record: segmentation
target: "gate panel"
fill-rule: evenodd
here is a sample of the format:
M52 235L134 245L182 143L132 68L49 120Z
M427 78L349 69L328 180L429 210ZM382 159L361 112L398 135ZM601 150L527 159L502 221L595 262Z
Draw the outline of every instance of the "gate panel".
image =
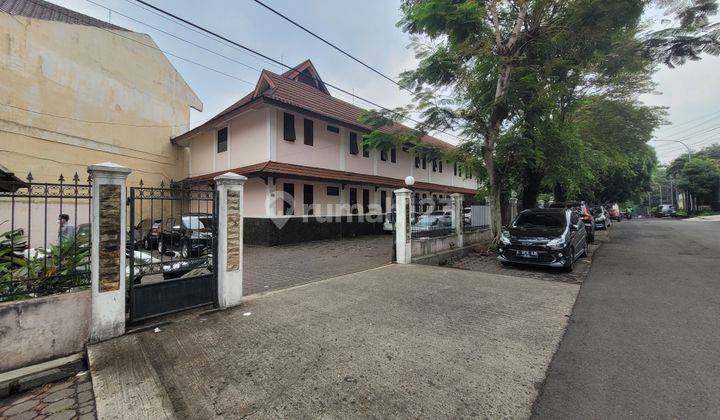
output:
M128 255L129 290L130 321L134 322L193 308L217 303L217 285L215 259L217 248L217 192L209 189L192 189L180 187L174 184L167 188L162 184L158 188L132 187L128 195L129 215Z

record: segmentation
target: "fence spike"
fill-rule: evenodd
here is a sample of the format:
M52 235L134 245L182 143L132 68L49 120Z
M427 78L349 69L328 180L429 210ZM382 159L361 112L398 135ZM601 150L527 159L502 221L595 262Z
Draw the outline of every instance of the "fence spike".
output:
M80 180L79 175L76 171L73 178L74 183L77 184L78 184L79 180Z
M139 181L139 186L142 187L143 187L144 183L142 177Z
M164 188L164 180L161 180L160 187L161 189Z
M65 179L62 173L61 173L58 179L58 180L60 183L64 182Z
M32 182L34 178L33 177L31 172L28 172L28 174L26 178L28 182Z

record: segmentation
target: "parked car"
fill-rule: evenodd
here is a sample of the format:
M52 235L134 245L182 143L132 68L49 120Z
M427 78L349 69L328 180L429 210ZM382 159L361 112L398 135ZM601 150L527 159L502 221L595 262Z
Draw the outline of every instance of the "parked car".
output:
M672 217L676 216L676 211L673 205L667 204L662 204L657 207L657 209L655 213L656 217Z
M593 217L594 223L596 229L607 230L611 226L612 222L610 218L609 214L605 207L600 205L596 205L591 207L590 211Z
M146 250L156 249L161 230L162 220L158 218L147 218L140 221L134 228L135 231L134 236L137 243L142 244L142 247Z
M587 235L582 220L576 212L563 208L550 208L544 209L537 208L522 211L509 226L502 231L497 253L497 259L504 265L516 263L561 268L571 271L577 258L587 255L588 249Z
M622 218L622 215L619 207L617 203L612 205L608 205L607 204L606 209L608 212L610 219L615 221L620 222Z
M187 258L200 255L208 251L212 244L213 238L213 220L211 214L197 213L193 213L175 217L166 218L162 225L161 232L158 242L158 252L164 254L170 251L179 253L182 258Z
M576 213L580 218L584 224L587 236L587 240L592 244L595 240L595 231L596 231L594 219L584 202L575 202L571 201L564 203L554 203L549 206L549 208L566 208Z
M413 224L413 230L418 231L428 231L452 227L452 212L449 210L437 210L439 211L434 211L427 214L421 214Z

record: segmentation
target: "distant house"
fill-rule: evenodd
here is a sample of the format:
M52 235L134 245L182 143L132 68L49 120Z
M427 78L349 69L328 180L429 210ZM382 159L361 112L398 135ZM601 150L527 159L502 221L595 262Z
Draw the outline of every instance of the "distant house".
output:
M190 108L202 110L201 101L148 35L134 32L55 5L42 0L0 0L0 163L22 180L31 171L35 181L56 181L61 172L69 180L76 170L84 180L87 164L111 161L133 169L129 184L137 183L141 177L149 184L186 177L188 169L187 151L171 144L169 139L189 129Z
M390 212L393 190L403 187L405 176L412 175L416 180L415 188L417 198L447 199L452 192L473 196L479 183L472 174L451 162L429 161L412 155L401 146L386 152L362 149L362 136L370 129L357 121L363 109L332 96L312 63L308 60L281 75L265 70L261 74L254 90L230 107L200 126L172 139L173 143L190 148L189 182L209 181L216 175L230 171L250 177L245 187L245 214L249 217L276 217L312 214L316 216L379 213ZM446 148L455 147L434 137L426 136L423 141Z

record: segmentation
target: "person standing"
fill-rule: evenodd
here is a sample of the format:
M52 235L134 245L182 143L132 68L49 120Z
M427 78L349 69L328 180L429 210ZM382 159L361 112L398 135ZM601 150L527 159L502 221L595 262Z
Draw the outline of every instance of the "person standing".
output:
M69 239L74 239L75 231L75 226L69 222L69 216L66 214L60 214L58 220L59 225L58 238L58 244Z

